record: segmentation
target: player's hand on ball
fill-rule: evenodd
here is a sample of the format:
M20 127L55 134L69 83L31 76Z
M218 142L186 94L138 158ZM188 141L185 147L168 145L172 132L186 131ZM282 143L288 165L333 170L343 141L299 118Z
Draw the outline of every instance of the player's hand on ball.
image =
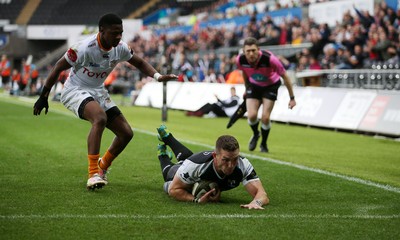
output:
M220 201L221 193L221 191L217 188L215 188L209 191L210 192L213 191L212 193L210 194L209 198L209 202L218 202ZM213 190L214 190L216 191L214 191Z
M199 200L199 203L216 202L218 202L220 198L221 192L215 188L212 189L204 194Z
M33 114L36 115L40 115L40 114L44 107L46 109L45 112L46 115L48 112L49 105L48 104L48 99L43 97L39 97L39 98L34 105L34 107Z
M219 189L218 184L214 182L206 180L202 180L198 182L196 182L193 186L192 191L192 195L193 195L197 203L215 202L219 201L221 193Z

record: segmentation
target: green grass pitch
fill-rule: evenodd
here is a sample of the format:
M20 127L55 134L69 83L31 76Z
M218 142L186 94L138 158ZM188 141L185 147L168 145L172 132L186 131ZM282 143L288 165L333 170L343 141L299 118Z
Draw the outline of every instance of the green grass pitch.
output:
M90 192L85 189L87 171L86 140L90 124L77 119L58 103L50 102L49 114L37 117L32 115L33 98L11 98L0 92L0 239L400 239L400 142L392 140L277 123L273 123L269 141L270 154L247 152L247 144L251 133L245 119L238 121L231 129L226 129L227 119L211 119L187 117L180 111L169 111L167 125L173 134L195 151L212 148L217 137L222 134L231 134L237 137L242 148L242 153L251 160L272 202L262 211L241 209L240 204L247 203L251 200L243 186L223 193L221 203L200 205L174 201L161 190L163 182L156 154L157 139L155 130L161 123L161 112L157 109L127 106L119 106L135 131L134 139L112 165L109 185L98 191ZM101 154L105 151L114 136L107 130L103 137Z

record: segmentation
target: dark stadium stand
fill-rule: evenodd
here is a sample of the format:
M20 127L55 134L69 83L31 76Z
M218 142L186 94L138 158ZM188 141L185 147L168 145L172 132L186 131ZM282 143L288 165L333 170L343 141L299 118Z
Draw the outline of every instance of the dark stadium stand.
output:
M124 18L126 17L136 10L142 5L146 3L145 1L117 0L87 0L83 1L79 0L42 0L37 10L34 14L29 22L32 25L46 24L53 25L74 25L81 24L96 25L100 16L106 13L111 12L115 13Z
M372 20L359 12L342 17L348 32L344 33L341 25L323 28L312 19L307 19L309 5L308 1L299 1L303 18L300 23L294 19L288 22L286 27L281 28L279 24L265 18L270 10L259 12L266 15L256 21L256 28L244 25L227 34L225 29L210 27L177 34L174 28L184 26L177 20L177 16L187 16L193 13L210 13L198 21L202 23L220 19L225 20L230 17L219 13L228 0L211 1L177 0L154 0L142 1L120 0L0 0L0 19L6 19L12 24L22 23L21 31L5 33L14 46L3 45L2 51L17 63L27 55L33 55L37 65L42 66L46 56L59 56L67 45L63 40L52 44L48 41L34 40L24 41L23 37L17 36L23 32L23 25L96 25L100 16L107 12L113 12L126 19L132 18L145 19L161 9L170 8L179 9L172 14L167 25L145 25L146 30L172 29L175 33L170 36L164 32L156 33L154 39L142 39L136 36L130 44L137 54L143 54L156 65L160 56L164 54L169 63L173 63L173 56L178 46L184 46L184 52L190 66L196 68L193 57L196 53L202 58L211 54L230 56L236 54L240 46L240 41L245 35L252 34L258 38L262 47L269 50L286 59L285 67L293 72L299 86L319 86L323 87L400 90L400 45L399 40L400 12L391 13L385 4L378 0L374 0L376 11L387 12L386 18L381 14ZM235 7L238 9L248 3L268 2L268 10L280 1L237 0ZM385 43L377 38L384 30L389 40L391 52L382 50ZM221 71L222 75L233 68L232 62L223 59L226 66ZM301 40L295 44L292 38L294 30L301 33ZM283 42L265 26L270 26L284 37ZM232 17L240 17L249 13L237 11ZM26 13L28 6L34 3L41 3L30 8L31 15ZM319 66L311 65L311 57L315 57ZM180 75L180 68L175 63L173 71ZM354 49L356 44L360 45L360 52L356 54ZM213 63L215 72L219 74L220 70ZM348 39L347 35L358 36L354 39ZM324 52L333 48L333 54ZM26 21L19 21L23 15ZM347 37L341 40L340 34ZM285 10L284 5L278 8ZM367 34L370 30L375 34ZM161 44L164 48L156 48ZM151 23L158 23L157 19Z
M177 2L176 0L156 1L161 3L152 6L138 14L134 14L140 7L148 3L149 1L116 0L87 0L83 1L79 0L42 0L40 4L30 20L28 24L35 25L43 24L54 25L58 24L62 25L93 24L97 24L98 19L103 13L112 12L117 14L124 18L135 15L136 18L141 18L160 8L169 7L180 7L182 15L190 14L197 9L201 9L211 5L213 1ZM28 0L23 1L14 1L19 3L8 4L10 8L14 8L15 16L6 17L15 20L22 8Z
M0 1L0 19L6 19L10 21L10 24L15 24L15 22L18 16L25 5L28 1L29 0L21 0L15 1Z

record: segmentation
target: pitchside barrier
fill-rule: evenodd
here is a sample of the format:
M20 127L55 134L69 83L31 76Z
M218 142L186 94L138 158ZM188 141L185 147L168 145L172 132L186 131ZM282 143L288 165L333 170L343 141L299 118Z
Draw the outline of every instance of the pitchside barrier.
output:
M275 104L271 117L273 121L344 130L363 132L394 137L400 137L400 91L334 88L318 87L294 87L297 105L293 110L288 109L289 96L286 88L283 86L279 88L278 99ZM167 108L188 111L194 111L198 109L206 103L211 103L216 102L215 94L221 99L227 99L230 95L230 88L235 85L238 96L242 96L245 90L244 85L237 85L208 83L178 82L168 82L167 87ZM161 109L163 97L162 83L154 82L150 82L145 85L139 94L134 104L138 106L143 106L157 108ZM258 115L261 116L261 110Z

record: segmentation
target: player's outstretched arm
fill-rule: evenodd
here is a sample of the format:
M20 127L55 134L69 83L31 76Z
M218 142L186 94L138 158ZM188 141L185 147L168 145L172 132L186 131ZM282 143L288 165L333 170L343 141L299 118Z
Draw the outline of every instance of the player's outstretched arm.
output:
M56 64L50 72L45 82L43 87L39 98L35 103L33 109L33 114L36 115L40 115L41 111L45 108L45 114L47 114L49 106L48 105L48 97L52 87L58 79L59 76L61 72L70 68L71 68L71 65L66 61L67 60L63 57L58 60Z
M260 209L260 210L264 209L263 206L268 204L269 203L269 199L265 190L262 185L261 181L259 180L248 182L245 186L246 189L253 198L253 199L250 203L241 205L242 208L255 209Z
M131 59L127 61L129 62L129 63L137 68L142 72L153 78L159 82L163 82L176 79L179 77L177 75L171 74L162 75L155 70L153 66L152 66L147 62L143 59L136 55L133 55Z

